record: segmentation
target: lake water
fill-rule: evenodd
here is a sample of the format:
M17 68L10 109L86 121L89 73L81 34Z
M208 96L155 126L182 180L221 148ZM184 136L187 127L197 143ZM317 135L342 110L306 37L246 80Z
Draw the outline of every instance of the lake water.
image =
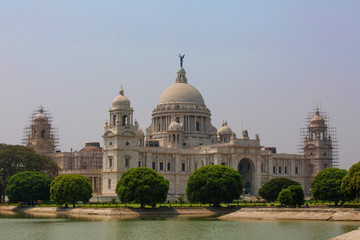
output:
M18 214L4 215L0 215L0 239L13 240L65 240L90 240L95 239L114 240L119 239L123 240L128 239L154 239L158 240L163 239L203 239L210 240L214 239L218 240L223 239L252 239L256 240L263 239L269 240L274 239L280 240L281 239L299 240L310 239L318 240L331 238L356 229L360 226L360 223L354 222L334 222L312 221L237 221L219 220L214 217L139 217L128 219L109 217L75 218L68 218L62 217L52 218L48 217L38 218Z

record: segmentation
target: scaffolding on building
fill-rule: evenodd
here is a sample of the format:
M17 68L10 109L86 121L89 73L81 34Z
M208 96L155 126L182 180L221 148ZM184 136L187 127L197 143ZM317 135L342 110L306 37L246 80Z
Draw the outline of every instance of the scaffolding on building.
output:
M29 118L28 124L25 128L24 126L23 134L23 138L21 140L21 144L26 146L27 145L29 136L31 136L32 128L32 124L34 123L34 119L37 114L42 110L42 112L45 116L46 115L48 122L50 125L50 136L52 136L54 140L55 150L56 151L60 151L59 148L60 147L59 140L58 129L54 127L53 126L53 118L51 113L42 106L40 106L35 110L33 112Z
M323 111L322 111L321 107L316 106L318 107L313 107L313 111L309 112L306 117L304 121L304 127L300 129L300 136L298 148L298 153L304 154L304 144L305 138L306 136L307 138L309 129L308 128L310 124L312 117L316 115L315 114L317 110L319 111L320 115L325 121L325 123L327 127L328 136L330 136L332 141L332 167L338 167L339 165L339 144L338 144L336 128L330 124L330 117L328 113Z

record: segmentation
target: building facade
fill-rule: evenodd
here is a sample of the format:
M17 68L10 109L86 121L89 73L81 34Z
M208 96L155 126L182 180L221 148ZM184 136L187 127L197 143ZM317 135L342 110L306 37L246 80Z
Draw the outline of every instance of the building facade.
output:
M87 143L85 147L78 152L54 152L55 147L53 137L50 133L51 126L41 107L34 119L27 140L27 146L42 154L50 155L61 169L60 174L78 173L88 177L93 185L94 195L108 199L116 196L115 190L117 182L127 169L138 167L146 167L151 168L164 176L170 182L168 198L173 199L181 195L185 195L187 182L189 175L202 166L211 165L225 165L237 170L241 174L244 186L245 193L256 195L263 184L274 178L287 177L300 183L304 189L306 195L310 197L311 183L315 175L326 168L333 167L333 143L325 120L317 109L313 115L306 130L306 136L303 143L303 154L291 154L277 153L275 147L264 148L260 142L260 138L257 133L252 139L245 129L238 138L225 121L218 130L211 124L211 112L207 107L201 93L193 86L188 83L185 70L181 64L174 83L166 89L160 97L158 104L152 112L152 121L145 133L134 119L134 110L129 99L121 88L119 95L115 97L109 110L109 119L105 123L103 136L103 148L97 143Z
M131 106L130 101L124 94L123 89L113 101L109 113L110 122L106 122L103 137L104 141L103 152L103 176L102 196L115 196L115 187L122 174L129 168L140 167L146 167L151 168L162 174L170 182L169 197L175 197L185 194L187 182L189 175L202 166L216 164L226 165L239 171L242 177L245 193L257 194L263 184L274 178L285 177L295 180L303 186L306 195L310 196L311 183L314 176L324 169L332 166L332 140L328 133L325 121L317 109L307 129L308 134L303 143L304 154L284 154L276 153L276 148L263 148L258 133L251 139L246 129L238 138L225 121L218 130L211 124L211 111L207 108L201 93L193 86L189 84L186 75L185 69L180 67L174 84L168 87L160 97L158 104L152 112L152 123L146 130L146 137L133 116L134 110Z

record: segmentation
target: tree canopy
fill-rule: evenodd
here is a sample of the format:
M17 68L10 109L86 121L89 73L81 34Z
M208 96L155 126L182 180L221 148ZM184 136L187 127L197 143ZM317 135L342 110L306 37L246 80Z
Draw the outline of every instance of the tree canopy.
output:
M231 203L234 199L238 199L242 193L243 187L241 176L237 171L229 167L221 165L209 165L200 168L190 175L187 185L186 191L187 197L190 202L200 202L204 204L212 204L215 206L220 206L220 202Z
M157 203L161 203L166 201L167 195L169 188L169 181L164 178L163 176L152 169L144 167L139 167L137 168L133 168L126 171L122 175L116 186L116 192L121 202L129 203L128 202L140 203L142 207L149 205L154 207Z
M27 202L29 206L34 204L35 200L49 200L50 196L49 190L50 188L51 178L46 174L34 171L25 171L23 172L17 173L10 177L9 181L6 188L6 193L8 197L10 202L14 203L21 202Z
M31 149L24 147L25 146L0 144L0 190L4 201L5 195L5 189L7 185L9 178L13 175L20 172L25 171L38 171L46 174L53 178L57 175L59 169L56 163L49 157L37 154Z
M313 180L312 185L311 191L313 196L315 200L334 201L336 206L340 200L345 200L345 195L341 191L340 187L343 179L346 175L347 171L342 169L336 168L327 168L317 174Z
M278 198L277 200L283 205L284 205L288 206L293 205L293 198L292 194L293 195L289 189L286 188L284 189L279 193Z
M283 189L289 187L287 186L296 185L300 185L299 183L290 179L282 177L283 178L277 178L273 179L266 183L261 187L259 191L259 195L267 201L269 202L273 202L277 200L279 194L282 190Z
M343 179L341 186L341 190L343 194L351 200L352 200L360 196L360 161L352 166L347 174Z
M92 187L89 179L81 175L77 174L69 174L67 175L60 175L55 178L51 183L50 188L50 195L51 199L57 204L61 205L66 204L73 204L74 208L76 203L80 201L84 203L88 202L92 196Z
M278 196L277 200L283 205L292 206L290 205L294 206L298 205L299 207L304 204L304 192L301 186L302 185L291 185L281 191Z

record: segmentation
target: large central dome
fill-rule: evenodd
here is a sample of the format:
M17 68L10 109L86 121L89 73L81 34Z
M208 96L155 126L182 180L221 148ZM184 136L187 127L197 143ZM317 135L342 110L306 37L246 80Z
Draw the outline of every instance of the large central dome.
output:
M189 84L185 83L175 83L167 88L160 97L159 104L170 103L186 103L205 104L204 100L201 94L196 88Z
M200 104L205 105L204 100L201 94L196 88L191 85L187 83L186 74L184 68L180 67L177 73L178 77L177 75L176 83L172 85L165 90L161 96L158 104L175 103L189 103Z

